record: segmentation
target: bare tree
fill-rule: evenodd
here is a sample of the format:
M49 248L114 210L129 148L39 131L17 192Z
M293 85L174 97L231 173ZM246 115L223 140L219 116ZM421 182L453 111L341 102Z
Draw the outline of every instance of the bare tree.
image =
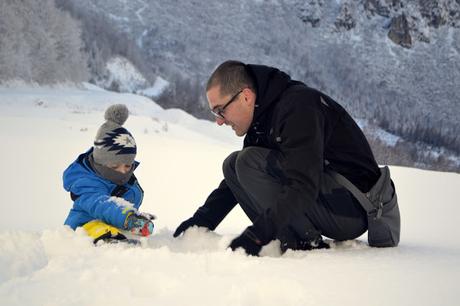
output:
M79 82L87 79L86 57L83 53L79 25L71 16L56 7L54 0L44 0L40 1L30 0L15 1L11 0L0 1L0 81L15 79L20 79L30 82L37 82L43 84L57 83L64 81L72 81Z

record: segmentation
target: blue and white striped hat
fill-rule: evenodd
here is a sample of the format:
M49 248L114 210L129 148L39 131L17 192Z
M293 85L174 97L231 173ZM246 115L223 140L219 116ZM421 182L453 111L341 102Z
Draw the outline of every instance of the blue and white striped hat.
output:
M95 162L102 165L106 165L133 164L137 151L136 143L130 132L122 126L126 121L129 115L129 111L125 104L117 104L111 106L106 110L105 115L106 122L100 127L95 138L93 156Z

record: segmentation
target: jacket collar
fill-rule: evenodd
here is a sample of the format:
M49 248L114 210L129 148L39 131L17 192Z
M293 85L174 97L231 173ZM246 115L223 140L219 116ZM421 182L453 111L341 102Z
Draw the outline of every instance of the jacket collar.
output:
M252 125L256 124L260 119L260 118L265 112L280 96L288 86L291 80L290 76L283 72L275 68L267 66L247 64L246 68L248 72L253 78L255 82L256 92L256 98L254 114Z

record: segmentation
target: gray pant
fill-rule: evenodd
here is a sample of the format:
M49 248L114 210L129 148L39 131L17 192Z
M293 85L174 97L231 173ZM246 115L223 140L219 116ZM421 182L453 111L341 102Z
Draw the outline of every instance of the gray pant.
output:
M257 147L248 147L240 151L234 152L227 157L223 164L223 171L226 182L243 210L252 222L256 221L257 217L268 208L274 206L279 194L282 190L285 179L280 167L281 154L273 150ZM306 213L295 218L290 226L300 239L309 239L320 234L336 240L345 240L357 238L367 230L367 217L365 211L352 195L344 188L338 184L329 176L324 173L321 184L319 196L315 204L305 206Z

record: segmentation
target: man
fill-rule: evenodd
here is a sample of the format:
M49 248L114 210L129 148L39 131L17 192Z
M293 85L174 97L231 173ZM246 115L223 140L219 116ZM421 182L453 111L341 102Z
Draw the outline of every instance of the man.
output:
M362 192L368 192L380 177L380 171L364 134L346 111L328 96L297 81L291 80L290 76L275 68L259 65L246 64L236 61L226 61L212 73L206 88L209 105L216 118L217 125L230 125L237 136L245 136L243 149L229 155L223 163L224 179L192 217L183 222L174 233L175 238L192 226L205 227L213 231L238 202L253 224L231 242L230 247L234 250L241 247L249 254L256 256L264 245L275 239L280 239L281 249L306 250L330 247L322 239L321 235L337 240L345 240L357 238L367 230L367 213L348 190L338 183L325 171L325 167L341 174L354 184Z

